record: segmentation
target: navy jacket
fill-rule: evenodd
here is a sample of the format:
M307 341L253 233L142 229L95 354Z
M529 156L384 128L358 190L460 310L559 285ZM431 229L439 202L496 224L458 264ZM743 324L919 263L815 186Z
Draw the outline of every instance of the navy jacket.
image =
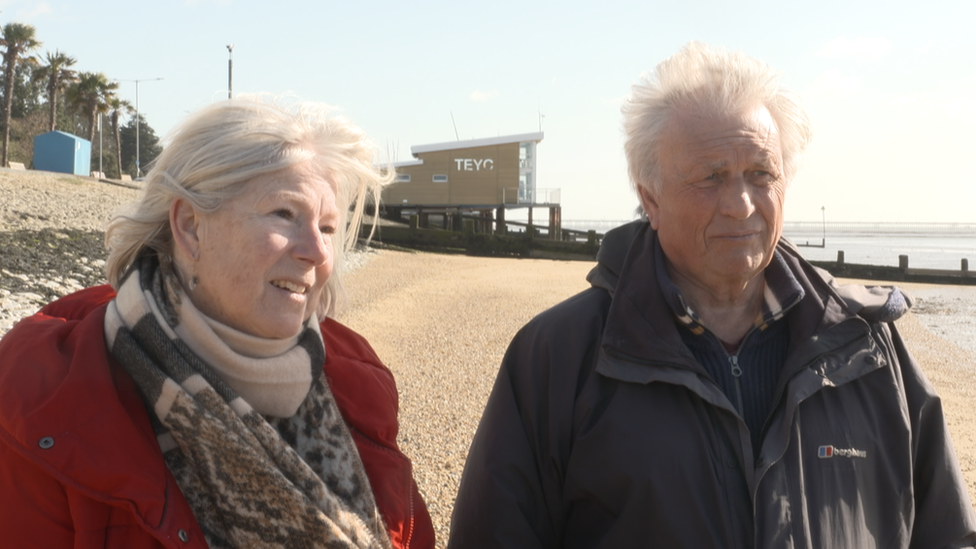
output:
M608 233L590 280L593 287L539 315L519 332L508 349L469 454L454 511L449 547L683 548L968 547L976 544L976 521L949 438L940 402L890 321L899 311L897 293L879 289L837 287L783 241L777 248L805 294L787 313L790 345L779 375L760 448L753 452L749 429L729 399L684 345L656 278L653 253L655 234L644 221Z

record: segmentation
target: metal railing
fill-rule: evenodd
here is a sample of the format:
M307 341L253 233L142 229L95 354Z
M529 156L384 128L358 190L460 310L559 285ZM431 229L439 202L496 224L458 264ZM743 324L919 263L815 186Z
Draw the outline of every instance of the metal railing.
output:
M560 204L561 200L561 189L557 188L549 188L521 189L512 187L510 188L503 188L503 204L537 204L541 205Z

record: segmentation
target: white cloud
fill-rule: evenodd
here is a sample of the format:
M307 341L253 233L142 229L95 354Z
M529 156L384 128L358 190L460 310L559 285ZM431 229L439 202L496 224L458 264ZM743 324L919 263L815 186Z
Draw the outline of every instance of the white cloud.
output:
M806 90L803 95L807 97L827 98L828 99L856 94L861 89L860 81L857 77L847 76L837 70L829 70L820 74L814 81L811 87Z
M850 57L865 60L873 60L877 59L887 52L891 46L888 40L882 37L860 37L850 40L845 37L838 37L824 45L821 49L814 53L815 57L835 58L840 57Z
M477 90L472 92L469 96L469 101L480 102L485 102L490 100L498 96L499 92L495 90L487 91L483 91Z
M41 2L30 8L19 11L17 18L24 20L30 20L43 15L51 13L53 10L47 2Z

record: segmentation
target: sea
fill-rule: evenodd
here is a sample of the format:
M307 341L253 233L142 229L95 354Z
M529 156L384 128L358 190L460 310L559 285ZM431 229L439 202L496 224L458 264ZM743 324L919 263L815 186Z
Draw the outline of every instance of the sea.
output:
M784 235L801 247L802 254L810 260L836 261L839 251L844 251L844 262L870 265L900 266L899 256L908 256L908 267L917 268L956 270L961 268L963 260L967 260L976 271L976 223L904 223L832 222L828 223L806 222L786 222L784 226Z
M821 261L836 261L839 252L843 252L844 262L869 265L900 266L899 256L907 256L909 268L918 268L950 270L960 270L965 259L968 263L968 269L976 271L976 223L818 222L788 222L784 222L784 236L800 246L800 251L807 259ZM929 330L976 354L976 286L926 285L914 285L910 293L914 301L913 312ZM625 220L563 220L563 228L603 233L629 221Z

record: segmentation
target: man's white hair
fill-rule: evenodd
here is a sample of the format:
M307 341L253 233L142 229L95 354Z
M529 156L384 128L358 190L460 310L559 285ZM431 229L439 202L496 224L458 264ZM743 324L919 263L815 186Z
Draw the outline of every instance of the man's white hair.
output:
M770 112L779 133L784 165L784 179L788 184L796 173L801 155L811 139L811 131L808 116L793 93L781 87L779 74L766 64L743 54L692 41L674 55L661 63L650 73L645 73L632 88L632 94L621 109L624 116L625 151L630 179L636 191L641 186L655 194L661 189L660 158L661 142L672 116L678 109L690 109L706 113L732 112L760 104Z

